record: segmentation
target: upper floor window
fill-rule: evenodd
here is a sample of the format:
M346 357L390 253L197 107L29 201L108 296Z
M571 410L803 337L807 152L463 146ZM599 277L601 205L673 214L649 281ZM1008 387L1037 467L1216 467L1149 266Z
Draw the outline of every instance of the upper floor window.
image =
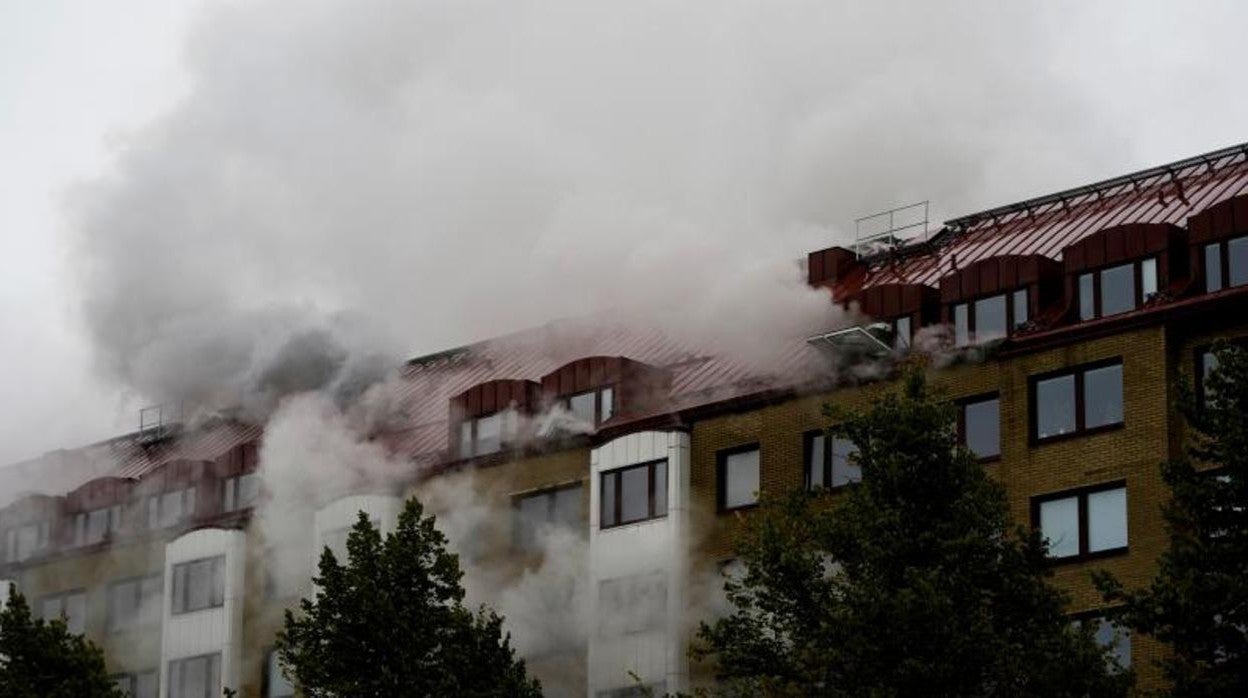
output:
M856 461L857 447L852 442L841 437L831 437L823 430L806 433L804 453L806 457L805 478L806 485L809 490L840 487L861 480L861 470Z
M1206 291L1211 292L1248 283L1248 236L1242 236L1205 245L1203 253Z
M68 631L75 634L82 634L85 630L87 606L85 592L81 590L76 590L43 597L41 605L41 616L46 622L61 618L65 621Z
M564 402L567 409L580 420L589 424L598 425L610 419L615 414L614 390L611 386L601 388L580 393L568 397Z
M228 478L223 481L222 504L222 511L230 512L251 507L259 497L261 484L258 473L250 473Z
M40 552L48 548L50 540L50 522L43 521L24 524L4 530L3 550L5 562L20 562L29 559Z
M289 698L295 695L293 684L287 679L281 668L278 654L275 650L268 653L266 659L266 677L264 695L268 698Z
M1127 502L1125 485L1117 483L1108 485L1033 498L1032 503L1033 526L1037 526L1048 547L1049 555L1056 559L1080 559L1127 550Z
M1078 278L1080 320L1086 320L1113 315L1133 310L1140 306L1158 291L1158 278L1156 257L1141 260L1082 274Z
M218 698L221 694L221 656L219 652L211 654L172 660L168 666L168 681L167 698Z
M1121 360L1116 360L1112 363L1095 365L1031 378L1032 437L1037 441L1117 426L1123 423L1123 381Z
M489 415L465 420L460 423L459 444L459 452L461 457L467 457L484 455L496 452L502 449L505 412L497 412Z
M149 576L124 580L111 584L108 594L108 626L110 631L115 632L152 624L159 622L161 617L161 598L163 594L163 575L157 574Z
M718 452L717 457L719 493L718 503L720 511L725 511L755 505L758 501L758 495L760 483L760 454L758 446L756 444Z
M217 556L174 565L172 569L173 576L171 613L180 614L223 605L225 580L225 556Z
M538 550L542 534L546 530L557 528L575 530L582 525L582 489L579 484L574 486L548 490L519 497L515 500L514 511L514 543L517 548L523 550Z
M1197 360L1196 387L1197 397L1201 405L1208 405L1214 396L1208 384L1209 377L1217 367L1218 363L1216 354L1211 349L1197 350Z
M668 507L667 460L659 460L605 472L600 475L600 526L604 528L638 522L666 516Z
M603 580L599 584L598 613L600 635L607 638L663 629L667 616L667 577L662 571L653 573Z
M148 527L153 529L171 526L181 522L194 514L196 491L195 486L150 496L146 500L146 511Z
M144 672L124 674L119 674L112 676L116 686L128 698L158 698L158 687L159 673L157 669Z
M1029 308L1029 291L1025 288L1009 292L954 305L953 310L955 334L955 345L962 346L991 341L1005 337L1012 333L1014 329L1028 322Z
M89 545L101 542L108 538L110 534L116 532L120 527L120 506L114 506L95 509L90 511L77 513L74 518L74 545L79 546Z
M957 426L959 442L983 461L1000 457L1000 401L997 395L992 395L964 400L958 403L958 417Z

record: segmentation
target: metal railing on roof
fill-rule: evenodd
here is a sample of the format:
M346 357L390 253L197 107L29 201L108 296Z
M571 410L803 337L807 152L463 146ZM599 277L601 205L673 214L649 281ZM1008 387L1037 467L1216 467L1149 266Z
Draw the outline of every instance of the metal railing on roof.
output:
M905 244L926 241L928 233L929 201L925 201L898 207L867 216L855 219L855 237L854 252L860 259L884 248L891 249Z

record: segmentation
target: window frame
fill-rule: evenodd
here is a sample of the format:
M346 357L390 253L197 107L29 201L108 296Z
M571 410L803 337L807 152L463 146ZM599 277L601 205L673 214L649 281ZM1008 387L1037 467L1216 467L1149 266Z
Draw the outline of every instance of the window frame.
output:
M560 398L560 403L569 413L574 414L571 407L571 402L574 398L589 394L594 394L594 415L591 423L596 427L615 416L618 412L618 406L616 402L616 389L614 384L605 384L594 388L569 394ZM604 401L604 392L610 392L609 401ZM611 410L604 410L604 402L609 402Z
M115 504L75 512L72 517L73 537L73 547L83 547L104 544L112 540L119 531L121 526L121 505ZM91 516L104 511L105 523L105 528L100 540L89 540Z
M221 479L221 495L220 504L222 513L234 513L254 508L261 498L263 488L261 479L258 471L254 470L235 474ZM254 497L246 503L242 503L243 483L246 478L252 478L255 483Z
M208 680L205 686L205 698L212 698L221 692L223 682L221 673L223 661L222 652L218 651L173 659L168 661L168 671L169 683L163 695L171 697L185 695L182 691L182 686L178 686L178 693L174 693L173 678L175 674L174 664L178 664L178 677L183 680L179 682L185 684L186 675L184 665L189 662L203 659L208 661ZM216 677L214 682L210 674L214 663L216 668ZM215 686L216 692L212 691Z
M226 583L226 556L221 554L181 562L170 566L170 596L169 601L170 615L183 615L223 607ZM210 561L209 572L209 605L193 608L188 608L190 566ZM215 581L218 577L217 567L219 563L220 570L221 587L219 591L215 588ZM178 583L178 572L179 568L187 570L182 576L183 580L180 590ZM180 596L182 601L179 607Z
M151 574L135 576L114 580L108 584L106 590L107 596L105 613L106 617L106 629L109 634L121 633L145 628L159 624L163 610L163 598L160 601L156 611L152 611L154 618L144 618L142 611L145 605L149 600L143 593L143 582L151 580L159 580L159 593L152 596L156 598L163 597L164 592L163 585L163 572L156 572ZM115 589L122 584L134 584L134 591L136 614L125 625L119 624L117 615L114 608Z
M194 484L188 484L182 487L162 491L150 494L143 498L144 510L144 527L148 530L159 530L182 525L196 516L198 508L198 486ZM164 499L167 495L179 493L181 497L181 512L177 519L168 523L162 523L164 519Z
M542 523L550 524L555 521L557 495L562 492L573 490L578 490L579 508L579 519L584 519L584 484L579 480L573 483L566 483L515 494L512 498L512 513L513 529L511 543L514 551L532 552L532 548L528 546L527 542L522 540L523 528L521 524L521 504L524 500L542 497L547 499L547 516Z
M1200 245L1201 272L1203 276L1204 293L1215 293L1247 285L1246 283L1232 285L1230 274L1230 243L1243 239L1248 239L1248 235L1234 235ZM1209 289L1208 260L1208 252L1209 248L1216 248L1219 256L1219 286L1215 289Z
M1132 260L1103 265L1091 270L1086 270L1076 273L1074 283L1079 322L1088 322L1104 318L1122 316L1142 308L1148 300L1143 293L1143 264L1147 261L1153 261L1156 274L1157 294L1165 288L1162 282L1159 255L1154 254ZM1109 315L1103 314L1102 272L1124 266L1131 266L1133 275L1133 288L1134 306L1130 309ZM1083 317L1084 310L1080 291L1080 280L1086 276L1091 276L1092 286L1093 314L1089 317Z
M484 457L504 452L508 449L507 421L505 417L508 410L504 409L464 419L458 425L457 442L460 451L459 455L461 459ZM484 452L477 451L480 443L479 430L479 421L495 417L499 419L499 428L498 447L492 450ZM472 450L468 453L464 453L462 431L465 426L469 426L470 436L469 443Z
M1043 532L1040 527L1041 505L1048 502L1073 498L1077 499L1078 553L1057 558L1046 554L1047 562L1052 565L1062 565L1125 555L1130 552L1130 501L1126 478L1112 481L1099 483L1031 497L1030 504L1031 528L1043 538ZM1127 532L1127 545L1095 551L1089 551L1088 532L1089 515L1088 510L1088 496L1119 489L1124 491Z
M810 430L803 433L803 483L806 491L811 492L823 491L828 492L838 492L861 482L861 469L858 479L852 479L838 485L833 485L835 472L833 459L834 453L834 442L839 438L831 434L831 428L815 430ZM824 484L815 489L811 477L811 458L814 448L814 438L823 436L823 466Z
M1002 431L1001 398L999 390L957 398L954 403L957 409L956 420L956 433L957 443L976 456L976 460L981 463L990 463L1002 460L1003 442L1001 437ZM981 456L970 449L967 442L966 419L966 406L978 404L996 399L997 405L997 453L989 456Z
M716 491L717 513L723 513L752 509L758 507L762 486L762 453L759 441L752 442L716 451ZM734 506L727 506L727 465L729 457L755 451L758 452L758 473L759 489L754 494L754 498L752 502Z
M47 622L60 618L65 622L67 631L73 634L85 635L87 630L87 622L90 615L89 602L90 598L85 588L76 588L47 594L39 597L39 612L36 617L41 618ZM69 597L82 596L82 627L80 631L75 632L72 625L67 602ZM61 605L61 613L55 618L49 619L44 616L44 607L50 600L59 600Z
M1125 394L1126 380L1125 362L1122 356L1118 356L1028 376L1028 397L1029 443L1033 447L1055 442L1113 431L1125 428L1127 415ZM1122 419L1118 422L1086 428L1086 407L1084 395L1086 372L1119 365L1122 370L1123 395L1122 406ZM1040 437L1038 430L1038 384L1048 380L1069 376L1074 376L1075 427L1071 432Z
M656 471L659 464L666 464L665 475L670 477L670 464L667 458L660 458L602 471L598 473L599 529L604 530L653 521L667 517L670 509L670 502L665 502L662 513L657 513L656 488ZM622 489L621 485L623 473L640 468L648 468L648 516L635 520L623 521L621 516L622 506ZM610 524L605 521L606 508L602 506L602 498L605 488L603 483L608 476L614 478L614 488L613 509L616 515L616 521ZM665 493L670 501L670 487L664 487Z
M975 336L977 331L976 304L981 301L999 297L1004 299L1006 327L1004 336L994 338L986 341L997 341L1008 338L1014 335L1022 325L1029 321L1031 317L1031 284L994 293L961 300L956 303L949 304L950 317L955 328L955 346L959 348L971 347L982 343ZM967 343L959 344L956 337L956 316L958 307L965 307L967 322ZM1020 322L1016 319L1016 313L1015 294L1022 292L1025 296L1025 306L1028 312L1028 318Z

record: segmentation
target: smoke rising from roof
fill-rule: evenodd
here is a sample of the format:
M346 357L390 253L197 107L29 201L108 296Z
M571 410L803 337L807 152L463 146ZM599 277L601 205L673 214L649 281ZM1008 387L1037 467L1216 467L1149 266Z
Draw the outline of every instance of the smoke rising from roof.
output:
M963 4L953 9L843 6L820 2L587 3L567 1L496 3L298 0L212 4L193 29L186 51L191 87L177 107L123 141L110 176L78 187L72 198L85 315L102 370L148 400L187 400L213 408L250 404L263 413L283 392L357 382L362 367L564 317L604 311L681 331L717 349L758 358L777 339L800 337L831 322L826 296L804 288L796 261L804 252L846 240L840 227L862 213L926 197L959 212L971 202L995 202L1114 147L1079 98L1043 67L1052 38L1026 8ZM1003 177L1021 143L1032 158Z

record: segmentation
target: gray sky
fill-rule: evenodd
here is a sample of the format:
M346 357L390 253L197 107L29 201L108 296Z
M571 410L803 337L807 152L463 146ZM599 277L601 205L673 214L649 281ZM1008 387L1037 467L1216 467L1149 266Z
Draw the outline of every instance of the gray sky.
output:
M855 215L930 197L939 216L957 215L1247 140L1248 100L1235 51L1248 14L1241 3L917 3L844 5L815 1L586 3L569 1L476 3L345 1L0 0L0 327L0 358L6 368L0 400L0 464L132 429L138 404L171 396L226 403L246 394L274 356L287 356L290 336L383 337L369 344L395 356L427 351L561 316L616 307L644 315L670 305L689 309L669 320L709 334L733 324L783 334L807 323L812 300L787 284L785 261L838 240ZM746 336L715 336L746 351Z

